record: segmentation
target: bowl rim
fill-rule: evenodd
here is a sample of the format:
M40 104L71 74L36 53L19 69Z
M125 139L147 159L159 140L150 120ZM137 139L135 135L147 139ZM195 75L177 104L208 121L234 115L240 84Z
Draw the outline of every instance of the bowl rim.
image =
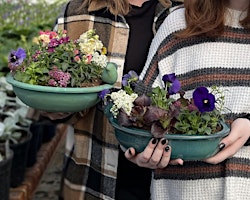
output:
M44 86L38 85L34 85L22 82L15 80L11 74L10 72L6 77L7 82L13 86L16 87L28 90L35 91L43 92L56 93L92 93L99 92L105 89L110 89L114 87L114 85L108 84L103 84L99 86L88 87L78 88L74 87L76 88L65 87L67 88L60 87Z
M229 134L230 129L228 125L225 122L221 121L222 129L222 130L216 133L209 135L192 135L174 134L165 134L165 138L168 139L178 139L183 140L181 139L189 140L193 140L210 139L223 137ZM110 123L114 126L114 128L118 129L122 131L125 131L131 134L135 134L135 130L137 135L144 137L152 137L151 133L147 130L140 129L132 127L128 128L129 127L120 126L113 117L109 119Z

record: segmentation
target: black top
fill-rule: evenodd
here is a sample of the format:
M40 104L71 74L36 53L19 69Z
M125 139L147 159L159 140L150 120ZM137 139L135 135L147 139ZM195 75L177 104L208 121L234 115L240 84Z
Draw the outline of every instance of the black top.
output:
M128 49L126 54L125 63L124 74L131 70L136 71L139 75L143 68L147 57L148 52L153 36L153 32L152 28L154 17L155 8L158 1L151 0L144 3L142 7L132 6L132 10L125 18L130 27L130 32L129 36ZM118 167L117 177L116 194L116 200L146 200L150 198L151 169L138 167L137 165L127 160L124 155L124 152L120 150L119 152Z
M144 4L140 7L139 7L132 5L132 8L130 12L125 18L130 28L129 38L127 51L126 55L125 62L124 74L131 70L132 70L136 71L139 75L142 70L146 61L147 56L150 45L154 35L153 36L153 31L152 26L154 18L156 5L157 5L158 1L152 0L142 3Z

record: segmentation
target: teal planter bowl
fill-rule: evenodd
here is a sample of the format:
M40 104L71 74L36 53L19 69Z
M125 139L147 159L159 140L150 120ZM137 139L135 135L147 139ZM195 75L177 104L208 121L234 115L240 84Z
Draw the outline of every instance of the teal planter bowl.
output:
M14 80L10 73L6 78L7 82L9 82L13 87L14 92L19 99L25 104L33 108L49 112L77 112L91 107L97 104L101 100L98 96L99 92L105 89L109 89L114 86L110 84L104 84L99 86L79 88L67 88L44 86L34 85L28 84Z
M212 156L218 152L219 150L218 146L222 138L228 135L230 130L228 126L222 122L222 130L214 134L210 135L194 135L172 134L168 134L164 136L168 140L168 144L172 147L171 158L172 159L180 158L184 160L201 160ZM148 131L140 129L124 127L120 126L114 118L110 118L110 122L115 129L115 134L117 139L122 146L126 148L133 147L135 148L136 152L142 152L150 141L152 137L151 133Z

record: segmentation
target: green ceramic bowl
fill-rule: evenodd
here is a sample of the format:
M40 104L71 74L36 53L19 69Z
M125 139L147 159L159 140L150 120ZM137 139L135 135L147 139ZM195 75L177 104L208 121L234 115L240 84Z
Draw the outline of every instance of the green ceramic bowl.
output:
M164 137L168 140L168 144L172 147L171 159L180 158L186 160L201 160L210 157L218 152L219 150L218 146L222 138L229 134L229 126L222 122L223 129L219 132L211 135L194 135L168 134ZM126 148L134 147L137 152L142 152L150 141L152 137L151 132L140 129L124 127L120 126L114 118L110 118L110 122L115 129L115 134L117 139L122 146Z
M100 100L98 96L99 92L105 89L109 89L113 87L113 85L107 84L102 85L93 87L77 88L67 88L44 86L34 85L28 84L14 80L10 74L5 78L13 87L14 92L19 99L24 103L29 106L36 109L51 112L77 112L88 108L93 106L99 102Z

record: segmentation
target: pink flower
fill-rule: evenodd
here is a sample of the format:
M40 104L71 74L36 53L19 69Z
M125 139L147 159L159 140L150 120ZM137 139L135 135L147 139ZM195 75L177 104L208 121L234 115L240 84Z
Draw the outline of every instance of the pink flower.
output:
M182 105L180 101L176 101L172 104L176 107L179 108L181 108Z
M39 34L42 35L48 35L50 39L56 38L58 35L56 32L52 31L40 31Z
M193 104L189 104L188 106L188 110L191 112L199 109Z
M90 63L92 59L92 55L90 54L89 54L85 57L87 57L87 64L91 64Z
M59 39L59 43L62 44L64 44L70 42L70 41L69 37L63 37Z
M75 49L74 51L74 55L78 55L80 53L78 49Z
M50 79L48 84L52 86L68 87L66 86L69 84L71 76L70 73L61 71L62 70L58 70L56 66L53 66L51 71L49 71L49 76L53 79Z
M51 47L57 47L60 43L56 38L52 38L54 39L51 39L48 45L49 49Z
M74 59L75 61L79 63L81 60L79 56L75 56Z
M48 81L48 85L51 86L56 87L57 86L57 82L53 79L51 79Z
M53 47L49 47L48 50L49 53L51 53L55 52L55 48Z

